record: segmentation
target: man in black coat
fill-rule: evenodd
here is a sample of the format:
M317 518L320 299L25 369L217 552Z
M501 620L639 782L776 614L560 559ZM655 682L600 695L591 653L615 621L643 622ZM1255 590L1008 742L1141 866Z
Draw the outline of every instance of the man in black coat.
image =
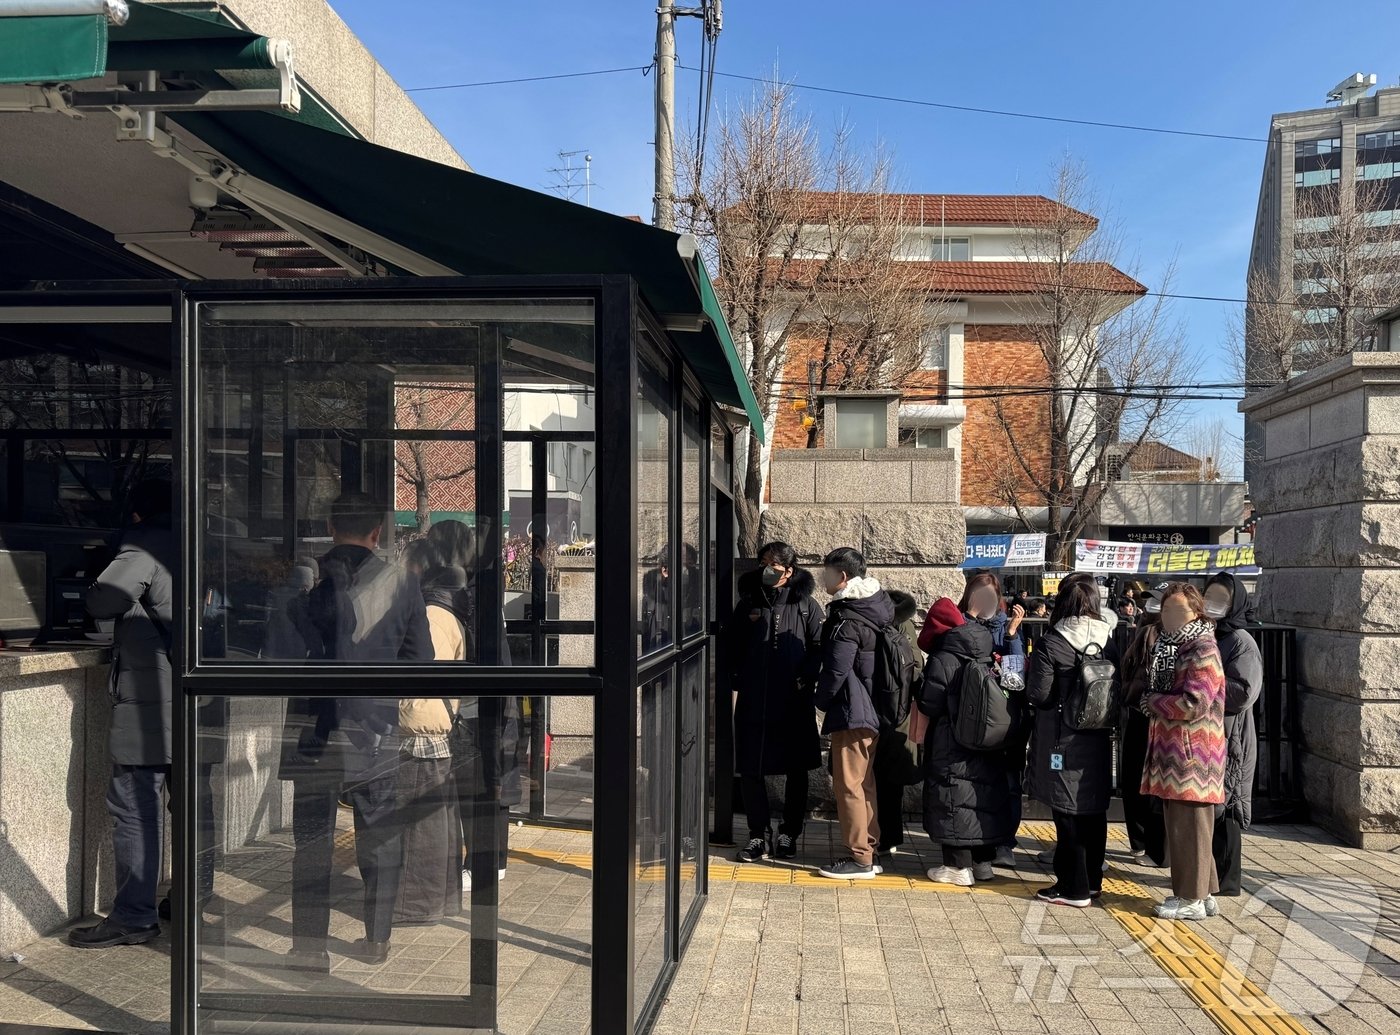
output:
M770 809L765 775L785 775L783 819L771 848L777 858L792 858L806 818L810 771L820 765L820 749L812 694L821 660L822 609L811 597L816 584L808 572L796 566L796 553L790 545L776 541L760 548L760 569L739 578L739 599L726 630L731 686L738 696L735 713L735 756L749 829L748 840L738 853L739 862L752 862L763 858L771 846Z
M287 965L295 969L329 971L326 941L329 928L331 869L337 802L343 789L353 809L357 862L364 885L364 936L348 955L368 963L386 960L402 858L397 821L398 698L314 698L294 700L289 706L279 777L293 781L292 954ZM385 509L362 493L345 493L334 502L328 527L335 545L319 562L321 578L307 599L308 625L313 631L305 659L321 663L431 661L435 657L424 602L417 577L376 557Z
M97 925L72 931L68 942L78 948L95 948L148 942L160 933L156 897L162 853L162 791L170 777L172 708L171 647L174 539L171 529L171 484L162 478L137 484L130 497L131 524L115 557L87 591L86 608L95 619L115 619L109 689L113 705L109 747L112 772L106 804L112 816L116 890L110 916Z

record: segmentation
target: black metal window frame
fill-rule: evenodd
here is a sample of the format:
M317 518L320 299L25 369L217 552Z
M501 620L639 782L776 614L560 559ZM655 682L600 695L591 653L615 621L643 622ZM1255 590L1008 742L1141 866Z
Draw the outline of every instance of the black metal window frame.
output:
M196 704L199 697L378 696L390 679L397 688L410 679L424 696L588 696L594 698L594 784L613 793L595 795L591 996L592 1030L629 1033L655 1016L708 893L705 843L698 846L697 897L679 917L680 808L671 808L666 961L653 989L634 988L634 900L636 852L636 719L639 688L646 679L669 668L675 693L683 665L712 648L711 626L638 663L635 648L636 554L636 354L643 326L670 364L673 411L679 419L686 392L699 406L702 421L720 413L626 276L423 278L349 282L204 282L174 286L171 355L175 384L174 423L179 456L174 481L180 505L175 524L185 556L199 557L198 463L201 429L198 371L197 306L214 301L447 300L499 297L591 297L595 305L597 390L594 434L506 432L498 415L478 414L477 442L484 455L493 456L509 441L594 440L600 508L612 504L596 535L595 655L593 668L401 665L364 667L353 671L274 665L221 665L198 659L196 624L188 609L199 599L195 565L186 565L176 591L176 612L182 619L175 647L176 680L174 886L177 919L172 956L172 1017L176 1032L197 1031L198 966L196 922L185 904L194 900L195 778ZM484 903L480 917L474 900L472 929L490 933L472 946L473 1003L454 997L388 997L395 1006L414 1009L416 1023L467 1027L495 1016L496 902ZM708 564L710 439L702 433L701 532L697 547ZM682 434L671 437L672 542L679 542ZM499 565L487 564L478 579L483 599L499 601L503 578ZM478 486L484 499L505 499L498 465L487 463ZM481 398L494 399L502 384L500 363L482 363ZM310 1014L343 1003L298 994L294 1000ZM699 718L704 756L709 756L707 694L702 694ZM544 622L540 632L576 633L589 623ZM482 542L483 557L499 557L499 525L492 541ZM673 801L680 802L682 773L676 764ZM673 731L679 741L681 718L674 708ZM633 1010L636 995L646 996L641 1014Z

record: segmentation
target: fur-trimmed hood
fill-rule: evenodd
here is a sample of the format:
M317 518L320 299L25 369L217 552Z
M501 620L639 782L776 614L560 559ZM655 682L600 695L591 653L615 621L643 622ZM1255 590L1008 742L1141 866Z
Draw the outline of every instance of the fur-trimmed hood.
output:
M811 597L815 590L815 578L803 567L794 567L793 572L787 584L782 588L789 591L791 595L799 599ZM739 577L737 586L740 596L744 598L762 597L766 590L762 582L762 569L758 568Z
M913 596L902 591L891 589L887 591L894 605L895 611L894 624L899 625L914 618L917 610L917 602Z

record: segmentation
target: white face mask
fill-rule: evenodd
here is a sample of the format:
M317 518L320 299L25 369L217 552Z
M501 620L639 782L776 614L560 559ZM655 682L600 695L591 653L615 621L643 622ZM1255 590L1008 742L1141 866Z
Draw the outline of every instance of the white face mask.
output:
M1228 604L1218 602L1206 601L1204 608L1204 613L1206 617L1216 620L1226 617L1230 609Z

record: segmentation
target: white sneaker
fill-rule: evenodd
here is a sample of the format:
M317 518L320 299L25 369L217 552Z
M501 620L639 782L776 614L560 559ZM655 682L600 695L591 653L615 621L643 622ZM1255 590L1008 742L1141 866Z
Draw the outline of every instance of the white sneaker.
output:
M1173 896L1154 909L1154 913L1158 918L1188 921L1197 921L1206 919L1209 915L1205 900L1187 900Z
M946 866L940 866L927 870L927 876L933 883L964 887L972 887L975 881L973 869L967 868L958 868Z
M1204 906L1206 917L1214 917L1219 915L1219 906L1217 900L1214 895L1208 895L1204 900Z
M990 881L995 879L995 875L992 863L988 862L975 863L972 870L975 880L980 881Z
M498 870L498 882L502 882L506 877L507 870L503 867Z
M1107 873L1109 869L1109 865L1107 861L1104 861L1101 866L1101 872Z
M1015 868L1016 864L1013 849L1008 846L1002 846L997 849L997 853L994 861L994 865L1004 868Z
M469 892L472 887L472 875L469 868L463 868L461 875L462 877L462 887L464 892Z

